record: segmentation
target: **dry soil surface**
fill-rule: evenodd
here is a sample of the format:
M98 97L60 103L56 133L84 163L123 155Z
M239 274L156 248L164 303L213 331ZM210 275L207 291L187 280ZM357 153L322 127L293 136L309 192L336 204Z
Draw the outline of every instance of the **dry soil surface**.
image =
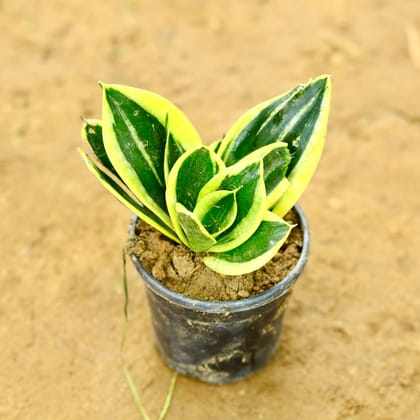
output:
M287 313L281 348L270 365L251 378L228 386L213 386L180 376L167 419L420 419L420 284L419 280L420 188L420 4L418 0L309 0L279 1L107 0L92 2L76 0L1 0L0 5L0 87L0 233L0 419L134 419L139 417L121 369L119 346L124 324L121 254L130 215L88 172L75 149L81 144L79 115L100 116L100 92L96 80L129 84L155 91L178 103L208 142L218 138L247 108L324 72L333 76L333 105L325 153L317 173L301 201L310 221L312 237L310 261L296 287ZM130 265L128 274L131 296L126 356L141 398L153 420L158 416L173 372L163 364L154 347L143 286Z

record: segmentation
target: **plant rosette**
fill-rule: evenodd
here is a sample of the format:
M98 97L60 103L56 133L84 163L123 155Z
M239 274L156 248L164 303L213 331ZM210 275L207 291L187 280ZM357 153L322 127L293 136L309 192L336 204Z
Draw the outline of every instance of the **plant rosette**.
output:
M321 76L305 84L299 85L286 93L255 106L238 119L222 139L206 147L187 117L172 103L155 93L121 85L101 85L103 91L102 120L84 120L81 136L90 144L94 157L80 151L88 167L111 193L135 214L130 230L130 242L136 233L135 226L138 217L181 247L188 247L211 270L224 276L242 276L262 269L276 256L295 226L283 219L294 206L303 235L302 254L286 278L278 279L273 287L257 295L235 301L206 301L183 295L168 288L153 276L135 254L131 254L132 260L145 282L158 349L167 363L179 372L213 383L226 383L246 377L265 365L272 357L278 345L285 308L293 286L306 262L309 245L309 231L303 211L296 203L308 184L320 159L325 139L330 104L331 88L329 76Z

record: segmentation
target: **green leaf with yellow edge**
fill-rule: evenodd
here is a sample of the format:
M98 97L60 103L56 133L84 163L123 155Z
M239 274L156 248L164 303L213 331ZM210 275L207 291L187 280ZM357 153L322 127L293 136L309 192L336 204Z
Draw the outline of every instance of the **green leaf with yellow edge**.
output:
M147 223L155 228L166 236L178 243L180 242L173 230L167 225L154 213L140 203L136 201L114 180L96 165L93 161L86 153L79 149L79 151L90 171L95 175L108 191L135 214Z
M274 207L281 197L289 187L290 183L287 178L284 177L278 184L275 188L275 189L271 191L271 193L267 195L266 208L270 210Z
M289 167L288 174L292 170L304 150L309 139L315 123L319 117L320 105L326 92L329 81L329 76L322 76L304 85L299 85L285 95L265 102L257 115L250 111L246 113L248 122L244 128L242 117L227 134L222 143L228 143L222 156L227 165L231 165L263 146L276 142L286 142L292 155L292 160ZM237 124L243 128L238 134ZM236 135L233 139L231 132ZM224 149L220 147L219 153Z
M266 207L266 199L263 172L263 165L261 160L254 161L249 162L244 160L233 166L226 168L226 170L220 174L220 179L216 179L215 183L220 190L236 191L237 214L232 226L219 236L217 243L209 250L212 252L224 252L234 248L248 239L254 232L257 228L261 220ZM218 174L215 178L219 178Z
M290 153L285 143L274 143L274 145L284 145L284 147L274 149L267 154L263 159L264 171L264 179L267 197L267 208L271 208L284 192L289 184L286 175L287 169L291 159ZM268 146L265 146L257 150L263 150Z
M169 172L172 168L175 163L182 154L188 150L195 149L201 145L201 141L187 142L188 138L179 137L175 137L172 132L172 122L168 114L165 121L166 139L164 157L164 170L165 180L167 183Z
M192 251L197 253L207 251L210 247L216 243L216 239L213 238L211 234L207 231L198 218L193 212L189 211L186 207L179 203L177 203L176 206L177 218L188 242L188 244Z
M257 163L264 162L264 159L270 157L271 161L268 161L267 167L267 171L264 171L264 164L263 167L263 173L264 179L267 174L270 191L272 191L277 187L275 183L275 175L280 172L276 169L276 166L285 172L283 166L287 164L287 160L277 158L282 155L287 159L288 153L286 144L280 142L278 143L274 143L260 148L251 153L243 159L225 170L221 170L219 174L209 181L202 189L199 194L198 200L210 193L219 189L224 177L231 173L231 174L240 172L247 166L253 163ZM281 176L277 178L277 183L281 182L282 178Z
M273 212L282 217L292 208L306 188L315 171L321 156L323 149L326 135L331 96L331 83L330 78L326 76L322 76L313 82L319 90L319 94L306 112L312 115L311 121L302 127L301 133L299 138L293 139L293 134L290 134L283 140L291 143L292 161L289 167L287 177L290 185L273 208Z
M203 145L195 129L180 110L165 99L153 93L120 85L103 85L103 120L85 120L82 135L90 145L97 158L96 163L82 153L89 168L112 194L141 218L170 238L183 243L196 252L208 252L205 261L209 267L224 274L238 275L256 270L266 263L278 250L292 227L280 218L297 202L316 168L324 144L331 92L329 76L321 76L282 95L258 105L243 115L222 139L208 146Z
M270 134L268 138L264 139L260 139L259 132L274 115L283 109L288 100L303 89L303 85L298 85L288 92L259 104L250 109L238 119L228 131L224 137L218 150L218 153L226 163L229 166L240 160L248 154L262 146L277 141L278 137L275 132Z
M273 258L286 240L293 226L287 223L279 217L267 210L261 223L258 228L248 240L239 246L227 252L210 255L203 258L203 262L211 269L221 274L228 275L240 275L252 272L260 268Z
M233 165L221 171L203 187L199 194L198 200L217 190L236 190L237 215L231 227L218 237L218 243L210 250L213 252L224 252L237 246L248 239L258 227L264 212L267 208L266 190L264 176L267 172L268 177L273 174L276 163L281 170L277 172L277 182L281 183L284 178L285 166L287 162L288 153L286 144L282 143L275 143L259 148L240 161ZM264 172L264 165L265 159L271 154L278 159L269 162L272 166L268 166L268 171ZM273 194L277 194L279 187L274 182L274 175L270 180ZM286 161L279 158L278 150L286 157Z
M208 147L213 151L216 153L218 153L218 151L222 143L222 139L219 139L219 140L212 142Z
M243 160L249 161L259 159L263 159L264 177L264 181L267 198L266 208L269 209L275 204L288 187L289 183L286 177L288 166L291 160L291 156L286 143L281 142L277 142L263 146L246 156Z
M236 122L226 135L218 151L227 165L231 165L259 148L265 145L275 142L286 142L291 155L291 160L286 172L286 176L290 183L289 187L280 198L280 203L275 205L275 212L282 217L296 202L306 187L318 163L323 147L328 117L331 92L330 76L321 76L305 85L299 85L286 94L263 103L250 110ZM267 200L272 204L272 200Z
M150 92L121 85L103 85L103 137L106 153L113 166L129 189L135 194L142 203L168 224L170 223L165 200L165 188L164 161L167 138L172 139L185 150L201 146L201 140L194 128L181 111L168 101L160 96ZM170 125L168 129L168 120Z
M100 163L108 170L113 173L116 177L120 178L118 174L115 170L106 153L105 148L103 143L102 130L102 121L95 119L83 119L81 134L83 139L88 142L92 151Z
M184 153L176 162L169 173L166 188L166 199L168 211L174 228L179 237L185 244L188 242L178 220L176 208L177 203L182 204L188 211L192 212L196 205L199 193L203 186L221 170L225 167L223 161L213 152L206 146L201 147Z
M216 237L231 227L236 218L237 212L236 195L236 191L221 190L223 191L215 191L207 195L197 202L194 213L198 218L209 233L214 237Z

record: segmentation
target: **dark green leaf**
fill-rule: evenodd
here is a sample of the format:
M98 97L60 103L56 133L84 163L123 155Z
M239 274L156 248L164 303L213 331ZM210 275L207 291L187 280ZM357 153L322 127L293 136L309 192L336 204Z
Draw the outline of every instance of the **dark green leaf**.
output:
M165 153L165 179L167 179L169 173L175 163L179 158L185 151L180 143L175 141L174 137L168 132L168 136L166 144Z
M287 169L291 159L290 153L286 147L275 149L266 155L263 160L264 172L264 178L267 196L271 193L285 177Z
M164 170L163 166L166 137L166 132L165 128L156 117L148 112L136 102L112 87L105 87L104 92L106 100L110 108L113 118L113 127L115 138L122 153L151 198L164 211L166 211L164 177Z
M260 132L267 122L269 122L283 109L285 104L295 95L301 91L303 87L300 84L287 93L270 101L266 102L264 107L246 125L240 129L238 134L235 125L238 124L243 125L243 119L248 120L247 115L254 115L253 109L250 111L235 124L223 140L221 148L223 155L223 159L228 166L233 164L254 151L263 146L274 142L278 140L278 135L271 125L268 138L261 138Z
M209 145L209 148L215 152L215 153L219 153L218 152L222 143L222 139L221 139L219 140L218 140L214 142Z
M230 228L218 237L218 243L210 250L216 252L224 252L237 246L248 239L257 228L261 220L266 204L266 198L263 175L263 168L261 160L256 162L241 162L234 166L227 168L223 178L217 190L223 190L236 191L237 214L234 222Z
M82 132L82 136L89 144L93 152L100 163L117 177L120 178L109 159L106 153L105 148L103 143L102 130L102 123L98 120L88 119L83 121Z
M206 230L215 237L225 231L232 225L236 218L237 212L236 195L236 191L216 191L207 195L201 200L197 204L194 210L194 212L202 223Z
M205 264L215 271L227 275L239 275L248 273L256 270L266 264L278 251L287 238L292 227L284 221L271 213L267 212L265 217L258 228L250 238L239 246L229 251L205 257L203 260Z
M219 171L219 165L217 161L215 161L215 156L206 146L193 151L183 160L181 165L178 170L176 178L176 200L185 206L189 211L193 211L196 204L198 195L203 186Z
M328 77L321 77L305 85L296 87L286 95L270 103L240 132L223 158L227 165L233 164L251 152L265 145L279 141L286 142L292 157L286 176L292 171L306 147L311 137L315 125L319 117L322 103L328 82Z
M204 145L203 147L194 150L190 150L183 154L176 162L169 173L167 182L166 195L166 200L171 221L174 228L177 234L184 244L188 245L188 241L179 223L176 207L177 203L182 205L191 213L194 209L197 201L198 195L204 184L214 177L214 176L224 164L218 156Z
M177 216L178 220L188 242L190 248L195 252L204 252L217 242L204 227L199 220L196 215L187 209L182 205L183 204L178 203L176 205Z

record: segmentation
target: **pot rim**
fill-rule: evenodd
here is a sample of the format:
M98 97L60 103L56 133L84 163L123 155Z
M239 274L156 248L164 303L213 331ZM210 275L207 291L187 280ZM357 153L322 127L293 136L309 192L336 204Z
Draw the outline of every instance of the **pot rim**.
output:
M289 274L278 283L269 289L257 295L237 300L227 301L206 301L186 296L172 290L165 286L146 270L137 256L131 253L130 256L137 270L145 282L148 288L161 297L172 302L172 303L182 307L208 313L212 313L225 312L226 314L239 312L252 309L263 306L286 294L292 287L303 270L308 258L310 238L309 226L304 212L298 203L294 207L298 215L298 222L303 232L303 244L301 254L296 264ZM138 216L133 215L129 228L129 238L135 234L135 227Z

